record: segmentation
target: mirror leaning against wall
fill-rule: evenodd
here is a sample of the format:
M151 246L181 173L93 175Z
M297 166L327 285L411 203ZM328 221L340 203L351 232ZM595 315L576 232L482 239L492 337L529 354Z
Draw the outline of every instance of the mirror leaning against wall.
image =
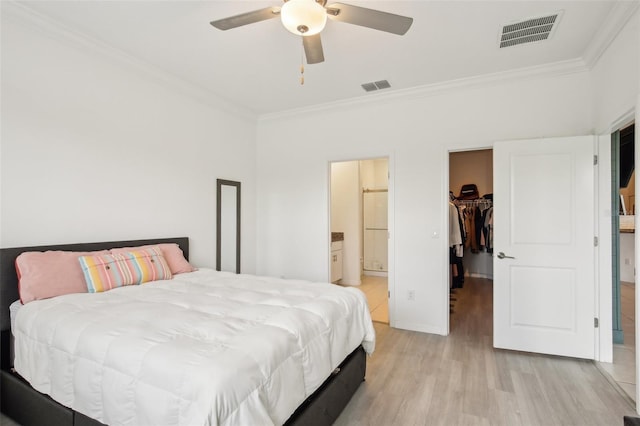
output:
M237 181L217 179L217 197L216 220L216 270L234 272L239 274L241 269L240 263L241 209L241 183Z

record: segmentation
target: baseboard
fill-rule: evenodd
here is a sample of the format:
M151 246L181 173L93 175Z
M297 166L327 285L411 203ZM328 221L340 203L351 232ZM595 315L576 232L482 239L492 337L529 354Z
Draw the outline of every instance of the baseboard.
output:
M432 326L425 324L412 323L404 322L396 322L393 324L393 328L419 332L442 335L447 335L446 331L439 327Z
M493 276L492 274L472 273L468 272L464 275L467 277L477 278L481 278L486 279L493 280Z
M362 275L369 276L384 277L388 277L388 272L386 271L372 271L364 270Z

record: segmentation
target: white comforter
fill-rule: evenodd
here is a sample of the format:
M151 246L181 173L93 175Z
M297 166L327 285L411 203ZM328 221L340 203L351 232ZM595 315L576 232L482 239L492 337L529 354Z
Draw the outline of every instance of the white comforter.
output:
M60 403L109 425L267 425L284 423L293 412L330 374L349 353L362 343L368 354L374 350L375 337L365 297L359 290L324 284L233 274L203 269L196 272L177 275L174 279L121 288L98 294L74 294L27 303L18 313L14 332L16 340L15 368L36 390L50 395Z

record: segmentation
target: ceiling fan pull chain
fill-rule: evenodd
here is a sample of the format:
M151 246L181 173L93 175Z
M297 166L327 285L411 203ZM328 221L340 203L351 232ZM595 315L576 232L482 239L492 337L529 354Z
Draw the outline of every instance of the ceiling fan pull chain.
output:
M301 62L300 73L301 71L300 84L303 85L304 85L304 42L302 43L301 56Z

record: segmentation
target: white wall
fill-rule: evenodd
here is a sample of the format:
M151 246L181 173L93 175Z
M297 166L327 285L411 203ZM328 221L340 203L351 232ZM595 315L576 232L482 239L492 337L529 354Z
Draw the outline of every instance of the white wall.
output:
M594 128L598 134L611 132L611 126L634 109L637 94L639 86L638 77L640 70L638 63L639 56L638 49L638 36L640 32L638 16L640 12L636 12L635 17L631 17L624 27L598 60L591 72L592 85L594 94Z
M351 285L361 285L360 270L360 255L361 251L360 240L361 229L360 188L359 161L331 163L331 232L344 232L343 253L343 277L341 283ZM329 275L323 281L329 281ZM330 256L329 250L325 256Z
M242 181L243 271L255 271L255 120L206 105L176 91L145 74L143 67L133 67L101 53L100 49L85 40L74 40L61 33L54 33L3 9L2 22L2 61L1 200L0 245L4 247L58 243L179 236L191 237L191 261L198 266L215 266L215 205L216 177Z
M356 158L393 157L394 202L395 225L394 246L389 249L395 251L394 286L391 290L395 308L394 327L445 334L447 330L448 307L444 302L446 298L446 244L439 236L446 236L444 214L448 191L445 181L448 171L447 150L489 146L497 140L590 134L592 126L591 101L588 73L578 73L545 78L541 77L477 88L461 89L435 95L383 99L380 103L338 107L264 119L259 122L257 151L258 211L258 250L257 269L260 274L300 277L315 280L326 280L327 269L326 240L329 225L327 210L328 162ZM408 301L406 296L409 290L415 291L415 301ZM298 136L307 135L303 144ZM330 121L331 126L316 126Z

